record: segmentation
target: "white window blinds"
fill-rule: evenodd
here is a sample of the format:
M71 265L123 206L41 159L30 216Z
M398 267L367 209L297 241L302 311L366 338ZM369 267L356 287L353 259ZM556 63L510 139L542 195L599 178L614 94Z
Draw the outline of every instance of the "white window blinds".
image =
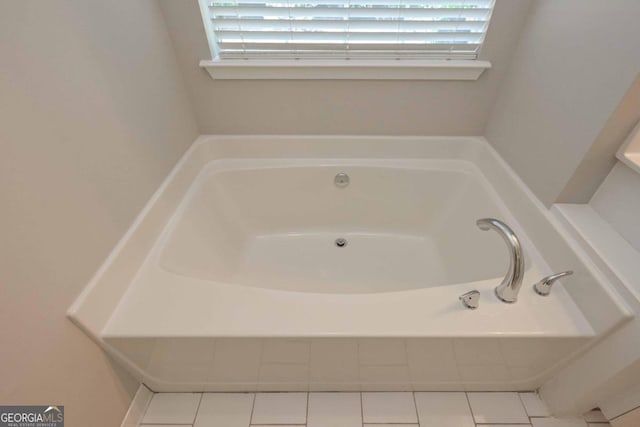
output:
M322 59L346 58L387 59L476 59L488 26L494 0L328 0L200 0L204 18L210 33L209 38L216 57L220 59L279 59L295 59L299 58Z

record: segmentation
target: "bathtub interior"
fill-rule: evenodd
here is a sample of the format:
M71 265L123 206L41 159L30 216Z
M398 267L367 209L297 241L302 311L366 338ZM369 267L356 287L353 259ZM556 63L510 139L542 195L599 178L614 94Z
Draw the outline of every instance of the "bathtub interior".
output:
M469 162L424 160L420 162L389 162L378 165L359 165L357 161L338 165L329 162L298 164L291 161L277 167L258 160L251 165L228 161L212 162L200 175L184 199L164 237L158 260L159 267L176 274L225 283L291 291L331 293L367 293L400 291L484 280L504 276L509 260L506 246L497 234L479 231L474 222L480 217L497 217L513 225L513 221L479 171ZM341 172L348 173L351 183L342 189L334 185L334 176ZM335 245L338 238L346 239L346 246Z

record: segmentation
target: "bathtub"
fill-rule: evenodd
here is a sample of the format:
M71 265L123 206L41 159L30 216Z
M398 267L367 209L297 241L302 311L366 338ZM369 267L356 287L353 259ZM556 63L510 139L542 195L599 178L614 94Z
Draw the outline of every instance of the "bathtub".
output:
M221 160L208 165L196 180L160 244L156 264L172 274L221 283L284 291L338 294L381 293L423 289L495 278L504 274L505 255L501 239L480 232L475 225L476 219L489 216L505 217L506 213L479 173L468 162L451 160L366 160L267 159L263 160ZM351 182L345 187L334 186L334 176L347 172Z
M529 390L539 387L572 358L629 318L629 311L556 225L552 219L483 138L304 137L199 137L162 185L69 311L69 317L154 391L357 390ZM522 241L525 257L524 283L517 304L504 304L492 293L505 274L510 256L499 234L478 230L476 219L493 216L510 225ZM556 285L548 298L535 294L530 285L558 269L574 269L575 277ZM465 309L457 297L473 289L482 293L478 310Z

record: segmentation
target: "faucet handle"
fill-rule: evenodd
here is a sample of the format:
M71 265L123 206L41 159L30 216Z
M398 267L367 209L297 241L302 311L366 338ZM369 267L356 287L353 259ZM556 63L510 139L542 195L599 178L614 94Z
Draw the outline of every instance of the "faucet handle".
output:
M467 308L471 309L475 309L479 307L480 292L477 290L472 290L460 296L459 298L463 305Z
M568 276L573 274L573 271L569 270L563 272L551 275L546 277L542 279L533 286L536 293L542 296L547 296L550 294L553 283L557 280L563 277Z

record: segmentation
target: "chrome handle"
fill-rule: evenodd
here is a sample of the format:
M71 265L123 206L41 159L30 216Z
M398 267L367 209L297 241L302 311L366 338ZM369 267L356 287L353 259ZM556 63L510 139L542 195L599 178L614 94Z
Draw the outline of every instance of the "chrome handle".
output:
M573 274L573 271L570 270L551 275L546 277L542 279L538 282L533 285L535 292L542 296L547 296L551 293L551 288L554 282L563 277L568 276Z
M474 309L478 308L479 304L480 292L477 290L472 290L460 296L459 299L465 307L470 309Z
M521 243L512 229L503 222L494 218L484 218L476 221L477 226L484 231L492 229L496 231L502 236L510 251L510 261L509 268L501 284L495 288L495 293L498 298L504 302L509 303L516 303L518 294L521 287L524 274L524 258Z

